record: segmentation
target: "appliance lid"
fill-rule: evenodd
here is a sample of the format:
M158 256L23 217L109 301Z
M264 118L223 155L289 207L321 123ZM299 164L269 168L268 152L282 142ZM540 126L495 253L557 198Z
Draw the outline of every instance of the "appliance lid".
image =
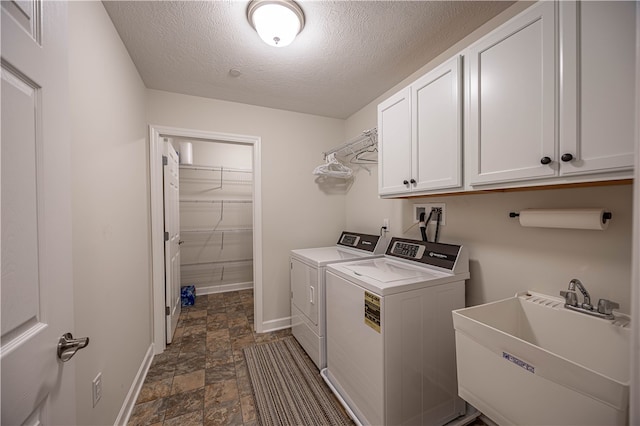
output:
M303 262L317 267L327 265L325 264L336 262L342 262L352 260L357 260L366 256L366 257L373 256L373 254L356 250L332 246L334 247L325 247L291 250L291 257L295 258Z
M383 257L345 265L344 268L350 270L357 276L366 277L384 283L390 283L404 280L427 281L452 275L447 273L422 267L418 268L398 262L387 261Z

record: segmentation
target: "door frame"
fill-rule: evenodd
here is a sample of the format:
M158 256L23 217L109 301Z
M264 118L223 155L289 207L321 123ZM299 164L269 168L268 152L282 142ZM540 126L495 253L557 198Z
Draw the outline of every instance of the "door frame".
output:
M197 130L156 125L149 125L149 147L150 197L151 221L151 242L152 262L151 266L152 288L151 300L152 304L152 329L154 354L161 354L166 348L165 328L164 247L163 187L162 154L162 137L199 139L214 142L223 142L247 145L252 147L253 178L253 260L254 304L254 329L259 333L263 331L262 282L262 215L261 184L261 137L253 136Z

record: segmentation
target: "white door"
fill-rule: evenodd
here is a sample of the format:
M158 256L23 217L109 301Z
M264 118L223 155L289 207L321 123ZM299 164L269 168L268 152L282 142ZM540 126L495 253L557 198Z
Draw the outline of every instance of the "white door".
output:
M406 88L378 105L379 169L379 195L404 193L410 191L412 187L411 180L415 180L411 175L411 113L410 90Z
M465 137L470 159L475 159L469 168L471 185L555 176L557 171L555 118L556 112L555 90L556 54L555 3L542 1L537 3L469 48L465 55L467 86L467 107Z
M461 56L456 56L416 81L411 87L412 112L413 122L412 130L413 148L413 175L417 182L413 189L418 191L461 187L462 183L462 123Z
M165 280L166 326L166 342L171 344L181 310L180 277L180 230L179 207L179 167L178 154L166 137L164 142L166 163L163 168L164 180L164 205L165 237Z
M3 425L26 424L75 424L75 388L74 359L64 364L56 355L59 338L65 333L73 331L73 298L71 248L71 193L67 56L67 10L65 2L33 1L1 1L1 109L1 260L1 421Z

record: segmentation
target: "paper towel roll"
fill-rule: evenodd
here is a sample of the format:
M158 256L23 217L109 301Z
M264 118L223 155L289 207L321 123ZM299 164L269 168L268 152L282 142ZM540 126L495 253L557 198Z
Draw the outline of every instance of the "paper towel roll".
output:
M532 209L522 210L519 215L519 221L521 226L526 227L563 228L575 229L604 230L608 228L609 220L604 220L605 209L592 208L594 209L556 209L552 210L538 209Z
M180 163L189 165L193 164L193 158L192 143L190 142L179 142L180 156Z

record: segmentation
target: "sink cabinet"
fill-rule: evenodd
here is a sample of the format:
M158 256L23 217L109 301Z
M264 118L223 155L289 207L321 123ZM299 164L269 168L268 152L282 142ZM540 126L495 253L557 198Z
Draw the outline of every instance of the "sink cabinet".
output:
M460 188L462 183L461 58L456 56L417 80L412 84L385 101L378 106L379 156L379 195L407 194L437 190Z

